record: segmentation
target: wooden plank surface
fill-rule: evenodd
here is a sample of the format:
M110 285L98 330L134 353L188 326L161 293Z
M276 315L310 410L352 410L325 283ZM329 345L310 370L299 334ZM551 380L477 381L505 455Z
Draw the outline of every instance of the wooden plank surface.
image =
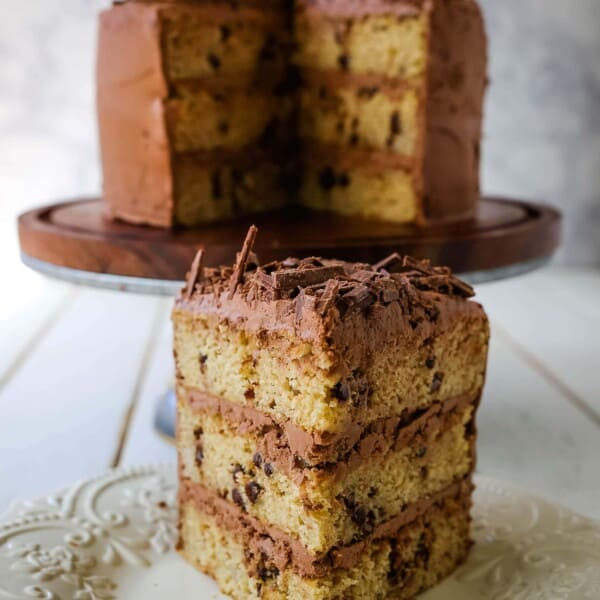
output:
M101 472L110 466L120 442L122 424L135 390L140 365L148 342L158 322L160 303L157 299L110 292L82 291L60 316L31 352L27 360L10 379L0 393L0 511L14 498L35 496L65 486L80 478Z
M154 427L154 420L156 408L161 399L174 382L174 365L172 353L172 328L168 313L171 305L168 305L160 335L156 341L146 378L142 387L125 446L123 451L121 464L128 465L170 462L175 462L176 456L174 445L158 435Z
M520 352L524 360L529 360L545 378L561 389L565 397L600 425L600 272L593 271L549 269L511 280L482 285L478 290L478 296L507 339L511 340L515 350Z
M487 383L478 418L478 471L484 474L515 482L532 491L589 516L600 518L600 471L597 458L600 454L600 428L563 397L560 391L521 358L501 335L494 335L490 350Z

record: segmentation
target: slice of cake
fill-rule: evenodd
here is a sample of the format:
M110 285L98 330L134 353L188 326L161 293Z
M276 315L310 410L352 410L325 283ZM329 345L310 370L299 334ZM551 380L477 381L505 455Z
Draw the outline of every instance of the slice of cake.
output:
M465 559L470 545L469 514L475 458L475 416L484 380L489 329L482 307L469 299L473 291L445 269L395 254L375 266L314 258L285 260L260 266L251 249L256 230L252 228L233 268L203 269L200 252L173 310L178 406L177 444L179 452L181 553L189 562L215 579L223 591L235 598L327 599L346 598L410 598L443 578Z
M107 215L127 221L169 227L176 224L190 225L278 207L288 200L289 170L286 147L293 117L293 99L286 94L291 37L286 0L230 2L150 2L128 0L101 13L98 46L97 101L103 173L103 192Z
M298 61L302 68L304 83L301 94L300 131L305 147L304 180L301 201L310 207L381 218L397 222L425 222L433 220L465 218L474 214L479 197L479 161L483 99L486 86L486 38L481 11L473 0L408 0L365 2L342 0L298 0L295 31L298 44Z
M106 212L111 218L166 227L197 224L275 208L289 203L397 222L420 223L473 216L479 196L479 150L483 99L486 83L486 41L482 17L475 0L262 0L187 0L153 1L129 0L101 13L97 72L98 108Z

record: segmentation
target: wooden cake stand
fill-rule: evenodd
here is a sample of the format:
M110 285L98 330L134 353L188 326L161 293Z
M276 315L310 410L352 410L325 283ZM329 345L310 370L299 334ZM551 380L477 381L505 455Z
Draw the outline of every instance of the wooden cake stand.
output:
M174 295L179 288L198 248L205 248L204 266L233 263L250 224L256 224L260 231L254 250L263 262L294 256L319 256L366 262L376 262L395 252L431 259L434 264L447 265L471 284L514 276L538 268L549 260L559 245L561 218L560 212L546 206L523 201L487 197L482 199L477 217L472 220L423 228L289 208L276 212L184 230L171 231L110 222L103 218L101 199L78 199L45 206L20 215L18 223L22 260L31 268L50 276L85 285L151 294ZM155 421L158 431L171 437L174 433L175 400L172 390L160 402Z

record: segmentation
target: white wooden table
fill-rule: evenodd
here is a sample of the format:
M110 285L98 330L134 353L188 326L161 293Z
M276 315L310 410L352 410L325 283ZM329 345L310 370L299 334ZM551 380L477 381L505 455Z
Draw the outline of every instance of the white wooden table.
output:
M155 405L170 384L173 374L170 340L169 300L85 289L43 279L12 260L0 283L0 513L13 498L34 497L115 466L176 460L174 449L154 433L152 422ZM588 515L600 518L600 271L549 269L517 279L482 285L477 291L492 320L493 334L487 384L479 420L478 471L512 481Z

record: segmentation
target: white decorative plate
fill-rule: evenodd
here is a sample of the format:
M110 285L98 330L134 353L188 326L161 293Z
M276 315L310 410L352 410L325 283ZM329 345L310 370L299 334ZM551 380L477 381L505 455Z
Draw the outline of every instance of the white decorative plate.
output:
M0 599L91 600L161 600L210 600L220 598L216 586L182 561L172 549L176 536L176 514L175 467L161 466L112 471L102 476L76 484L70 490L35 501L15 504L0 520ZM476 543L469 560L453 577L424 596L428 600L580 600L600 600L600 525L511 486L478 476L474 508L474 534Z

